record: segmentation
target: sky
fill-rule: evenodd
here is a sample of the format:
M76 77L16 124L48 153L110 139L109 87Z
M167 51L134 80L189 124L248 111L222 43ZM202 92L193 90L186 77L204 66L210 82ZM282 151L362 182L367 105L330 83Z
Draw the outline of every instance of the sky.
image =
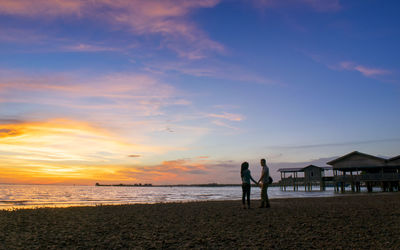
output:
M356 150L377 156L392 157L400 154L400 18L398 14L400 2L396 0L119 0L0 0L0 183L55 184L75 184L92 185L97 182L107 184L132 183L177 184L215 183L240 183L240 163L248 160L254 179L260 176L259 160L266 157L273 179L279 180L277 169L283 167L304 167L311 163L322 167L330 160Z

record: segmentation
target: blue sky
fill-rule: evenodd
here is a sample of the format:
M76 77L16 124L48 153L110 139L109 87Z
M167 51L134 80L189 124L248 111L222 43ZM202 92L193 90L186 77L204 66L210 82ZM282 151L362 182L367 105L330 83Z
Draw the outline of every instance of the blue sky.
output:
M242 161L250 161L250 168L257 172L259 159L266 158L275 175L278 167L324 161L356 150L375 155L394 156L399 154L400 142L398 110L400 106L399 50L400 34L398 12L400 5L399 1L279 0L129 1L112 1L101 0L89 2L73 0L51 1L5 0L0 2L0 156L3 175L0 181L7 183L73 183L90 184L100 181L111 183L153 182L158 184L173 183L239 183L237 169Z

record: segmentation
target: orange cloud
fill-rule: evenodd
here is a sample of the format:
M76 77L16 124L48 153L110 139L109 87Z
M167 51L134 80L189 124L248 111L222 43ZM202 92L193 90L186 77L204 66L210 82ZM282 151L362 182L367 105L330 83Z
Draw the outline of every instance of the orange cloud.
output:
M189 0L148 0L144 1L138 0L125 1L121 0L102 0L92 1L70 0L39 0L35 1L25 0L2 0L0 3L0 13L11 15L27 16L33 18L57 18L63 16L67 16L75 18L82 18L99 19L120 28L139 35L146 34L152 34L164 36L163 44L176 52L181 56L191 59L203 58L209 51L220 52L224 52L224 46L208 38L207 35L186 19L187 15L194 10L200 8L208 8L213 7L218 4L219 0L207 0L203 1Z
M119 169L115 174L125 178L129 177L135 179L141 180L143 182L150 182L156 184L199 183L206 183L209 178L208 174L209 174L211 169L208 169L206 163L203 159L178 159L176 160L164 161L157 165L126 167Z

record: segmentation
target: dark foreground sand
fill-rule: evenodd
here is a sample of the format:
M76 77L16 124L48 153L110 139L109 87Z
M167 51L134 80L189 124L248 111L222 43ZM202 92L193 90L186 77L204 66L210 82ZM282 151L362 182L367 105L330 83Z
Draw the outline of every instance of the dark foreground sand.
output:
M58 208L47 208L11 211L0 211L0 249L25 248L23 249L88 248L106 249L124 248L209 248L298 249L320 248L329 249L400 249L400 193L387 194L354 196L350 195L343 197L327 198L278 199L270 201L272 208L243 210L239 201L207 202L164 204ZM253 201L254 208L259 202Z

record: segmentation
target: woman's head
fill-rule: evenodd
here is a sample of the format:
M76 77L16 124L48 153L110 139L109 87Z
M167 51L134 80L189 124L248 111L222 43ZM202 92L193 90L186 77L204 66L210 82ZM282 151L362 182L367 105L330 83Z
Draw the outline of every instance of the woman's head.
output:
M247 162L243 162L241 165L241 174L243 177L243 172L247 169L249 168L249 163Z

